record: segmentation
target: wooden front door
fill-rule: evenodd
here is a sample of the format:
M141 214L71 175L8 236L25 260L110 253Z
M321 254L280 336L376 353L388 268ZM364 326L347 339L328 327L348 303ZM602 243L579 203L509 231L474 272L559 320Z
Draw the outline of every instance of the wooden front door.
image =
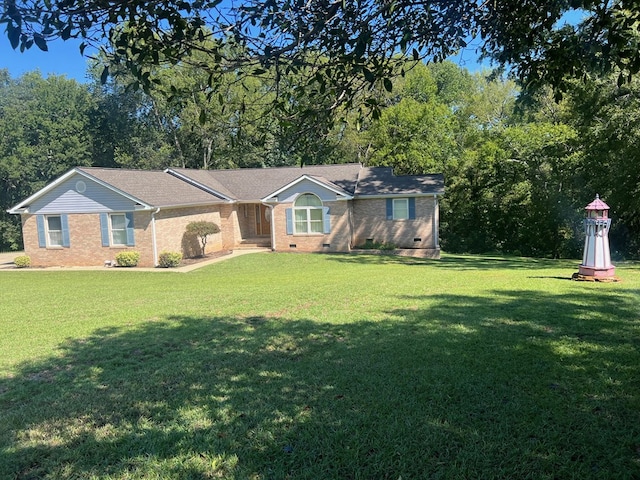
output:
M270 235L271 231L271 226L270 222L271 218L270 213L270 209L264 205L260 204L255 205L256 235L261 236Z

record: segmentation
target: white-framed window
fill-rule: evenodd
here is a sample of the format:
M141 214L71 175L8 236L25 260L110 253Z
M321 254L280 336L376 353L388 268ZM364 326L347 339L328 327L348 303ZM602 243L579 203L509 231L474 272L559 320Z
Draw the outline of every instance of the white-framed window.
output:
M404 198L387 198L386 203L386 220L411 220L416 218L416 201L415 197L406 197Z
M36 222L38 238L38 244L39 248L51 248L70 247L70 242L69 224L68 214L50 215L36 214Z
M398 199L393 199L393 220L402 220L409 219L409 202L408 198L402 198Z
M109 214L110 224L110 229L111 245L127 245L127 220L125 214Z
M52 247L63 247L63 242L62 219L60 215L50 215L46 217L46 230L47 246Z
M294 233L300 234L319 233L323 233L323 207L321 199L314 194L306 193L299 196L296 200L293 207L294 219Z
M127 246L135 246L134 217L133 212L125 213L100 213L101 242L103 247L118 246L116 247Z

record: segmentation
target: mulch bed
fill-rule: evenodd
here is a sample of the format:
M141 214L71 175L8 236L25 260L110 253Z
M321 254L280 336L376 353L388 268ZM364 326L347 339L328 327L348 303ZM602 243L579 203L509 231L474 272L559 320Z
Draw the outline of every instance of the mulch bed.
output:
M179 266L187 266L199 263L221 257L231 254L233 250L225 250L221 251L209 253L204 256L197 257L193 258L183 258Z

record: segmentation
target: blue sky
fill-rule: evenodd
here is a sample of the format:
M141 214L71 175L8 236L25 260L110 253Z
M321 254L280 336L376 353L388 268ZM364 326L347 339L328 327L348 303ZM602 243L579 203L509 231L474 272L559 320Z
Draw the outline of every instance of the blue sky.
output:
M0 69L8 69L12 77L18 77L27 72L38 70L45 76L50 74L63 75L81 82L86 82L87 59L81 56L79 51L80 41L73 40L65 41L58 40L50 43L48 52L42 52L35 46L22 53L18 50L13 51L4 31L0 35Z
M70 40L66 41L58 40L49 43L49 52L42 52L35 45L29 50L22 53L12 49L5 33L1 29L0 34L0 68L7 68L13 78L18 77L26 72L38 70L45 76L49 74L63 75L81 82L87 82L86 72L88 59L80 55L79 48L81 40ZM488 62L481 64L477 63L477 56L474 49L472 44L458 55L451 58L453 62L473 72L490 66ZM577 23L582 16L582 11L572 11L565 14L559 23Z

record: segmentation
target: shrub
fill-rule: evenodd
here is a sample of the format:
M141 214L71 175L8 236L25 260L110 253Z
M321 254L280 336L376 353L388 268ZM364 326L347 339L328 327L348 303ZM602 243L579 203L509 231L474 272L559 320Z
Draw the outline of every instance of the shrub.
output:
M136 251L124 251L116 254L116 261L118 266L125 267L136 267L140 259L140 253Z
M201 246L201 256L205 256L206 245L208 236L219 233L220 229L218 225L212 222L206 221L198 221L189 223L186 227L186 234L191 235L197 236L200 240Z
M182 254L178 252L163 251L159 254L158 261L158 266L164 268L177 267L180 263L182 259Z
M22 256L17 256L14 260L14 264L15 264L17 268L23 268L30 267L31 265L31 260L29 256L27 255L20 255Z
M395 244L391 243L377 242L370 239L367 239L364 244L363 244L355 248L366 249L386 251L391 251L396 249L397 247Z

